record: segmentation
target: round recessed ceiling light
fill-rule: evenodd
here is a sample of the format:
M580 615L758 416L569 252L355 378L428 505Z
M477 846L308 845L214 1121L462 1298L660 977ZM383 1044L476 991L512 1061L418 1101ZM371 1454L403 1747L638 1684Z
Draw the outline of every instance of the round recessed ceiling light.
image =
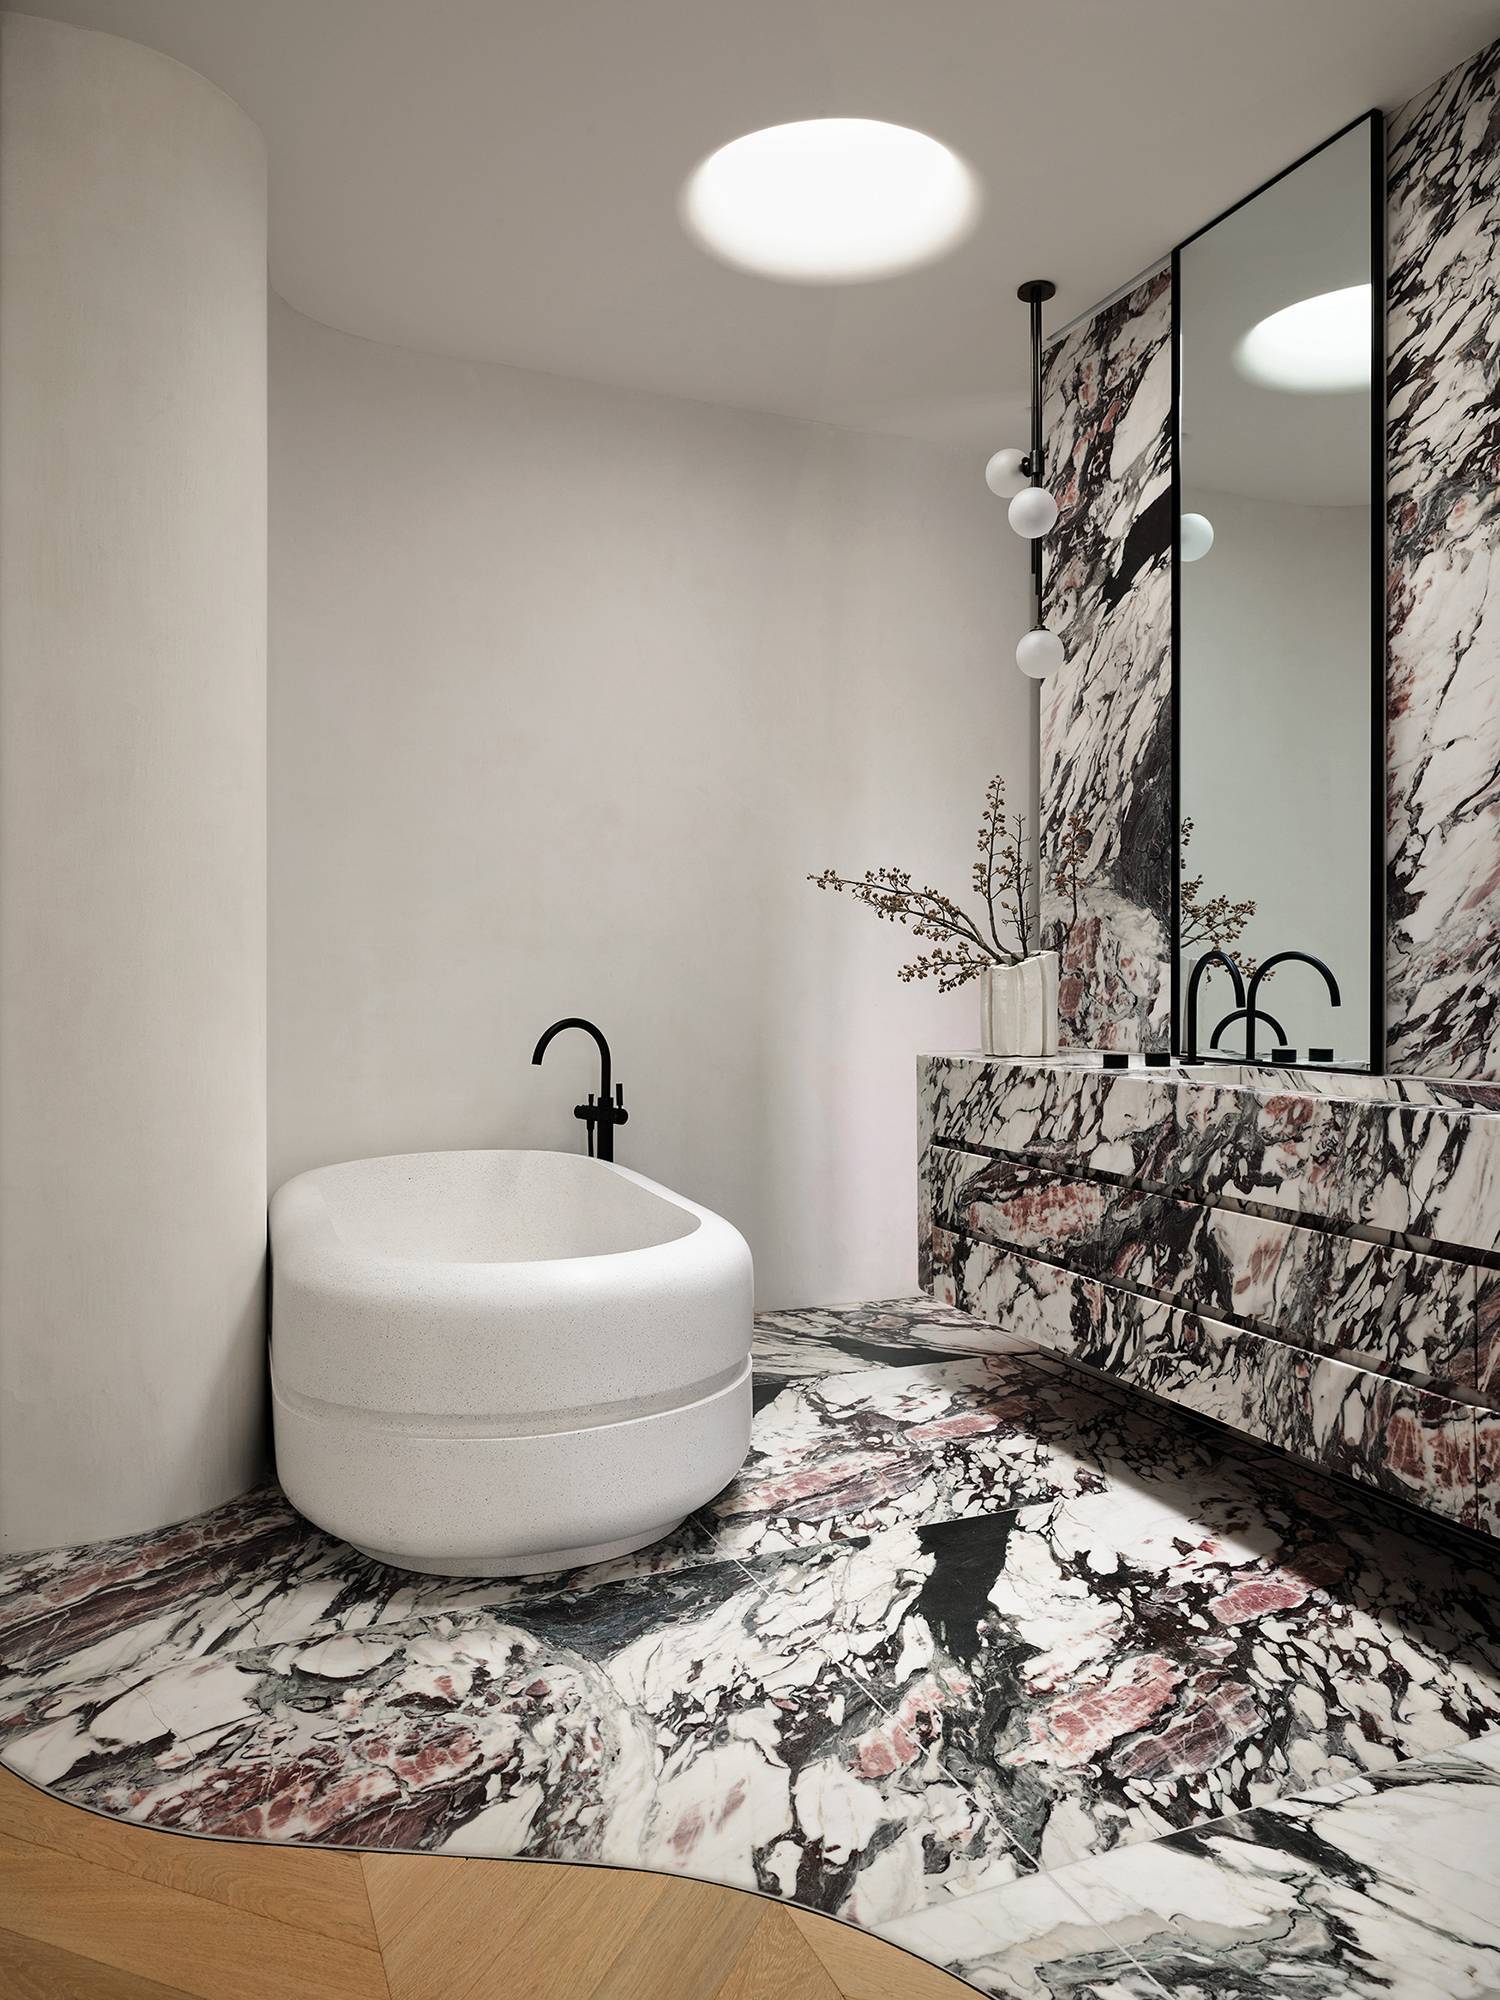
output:
M1366 283L1306 298L1271 315L1245 333L1233 354L1239 373L1264 386L1295 393L1349 392L1368 388L1372 374L1371 286Z
M944 144L911 128L868 119L834 118L794 122L752 132L720 148L698 166L682 189L681 212L686 227L705 249L737 267L787 282L851 283L887 276L934 260L956 246L971 230L982 206L979 184L971 169Z

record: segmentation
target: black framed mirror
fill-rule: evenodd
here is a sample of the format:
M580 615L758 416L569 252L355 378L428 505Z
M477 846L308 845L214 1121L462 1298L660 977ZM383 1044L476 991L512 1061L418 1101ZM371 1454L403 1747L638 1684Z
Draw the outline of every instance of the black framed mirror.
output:
M1384 682L1384 174L1382 118L1369 113L1182 243L1173 254L1174 467L1173 758L1178 865L1173 934L1174 1047L1181 1052L1374 1071L1383 1066Z

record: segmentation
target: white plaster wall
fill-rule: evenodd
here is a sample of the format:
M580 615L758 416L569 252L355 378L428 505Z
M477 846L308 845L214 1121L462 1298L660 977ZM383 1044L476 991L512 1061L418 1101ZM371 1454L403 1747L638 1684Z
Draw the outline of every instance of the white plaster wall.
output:
M183 1517L246 1488L262 1464L264 1158L265 173L258 133L219 91L172 61L119 39L9 14L0 24L0 927L0 1543L12 1550L144 1529Z
M595 1082L592 1045L560 1037L540 1070L528 1063L537 1032L566 1012L594 1017L611 1038L632 1121L618 1134L619 1158L729 1216L751 1240L763 1305L877 1297L914 1288L914 1051L975 1045L977 998L897 983L906 934L803 882L808 871L894 862L965 894L985 779L1004 769L1022 806L1031 783L1031 703L1011 653L1027 618L1025 558L972 455L415 354L338 335L272 303L271 1152L273 1181L320 1161L429 1146L581 1146L571 1108Z
M1195 820L1188 872L1204 874L1204 896L1254 897L1258 906L1236 948L1259 960L1287 947L1324 957L1340 982L1342 1007L1333 1010L1317 973L1291 965L1270 975L1261 997L1303 1055L1311 1045L1332 1045L1342 1062L1370 1061L1370 878L1373 835L1370 778L1369 512L1364 508L1302 506L1189 487L1183 504L1209 516L1217 537L1207 557L1183 567L1181 579L1182 810ZM1205 987L1200 1012L1202 1042L1234 1001L1223 974ZM1242 1048L1242 1031L1224 1044Z

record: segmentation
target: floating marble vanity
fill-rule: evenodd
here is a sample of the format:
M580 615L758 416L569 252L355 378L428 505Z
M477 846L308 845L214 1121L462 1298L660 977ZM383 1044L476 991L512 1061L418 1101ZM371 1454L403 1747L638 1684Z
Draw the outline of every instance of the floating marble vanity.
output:
M924 1289L1008 1331L1318 1466L1495 1537L1500 1526L1500 1087L1222 1065L1106 1071L1088 1055L1035 1061L952 1054L920 1058L919 1256Z

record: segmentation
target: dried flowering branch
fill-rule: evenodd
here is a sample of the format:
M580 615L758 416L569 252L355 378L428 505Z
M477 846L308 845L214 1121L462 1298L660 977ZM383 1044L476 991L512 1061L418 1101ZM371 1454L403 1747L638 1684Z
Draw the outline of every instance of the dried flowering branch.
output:
M1004 780L997 775L987 786L978 839L978 856L972 870L972 889L984 900L990 937L1002 964L1028 955L1035 886L1033 869L1027 850L1025 816L1020 813L1007 818ZM999 933L1002 924L1016 935L1018 954L1005 945Z
M1072 925L1078 924L1080 913L1079 896L1081 873L1092 844L1092 827L1088 814L1076 809L1066 820L1061 843L1056 856L1056 872L1052 880L1057 894L1070 896L1072 908Z
M1179 892L1180 945L1184 950L1201 945L1226 951L1246 978L1253 977L1256 967L1253 957L1228 949L1241 935L1250 919L1256 914L1257 904L1253 898L1233 902L1224 894L1203 900L1203 875L1186 876L1187 852L1194 829L1194 819L1185 816L1181 821L1179 866L1181 873Z
M986 965L1014 963L1030 950L1035 879L1027 851L1025 815L1006 815L1004 782L998 775L987 787L971 881L984 910L977 920L942 892L914 883L909 873L889 866L867 871L861 878L842 877L832 868L806 878L821 889L846 892L875 911L878 918L907 925L916 937L932 942L935 948L899 968L902 981L936 978L941 991L950 991L975 977ZM1006 944L1001 930L1014 934L1015 945Z

